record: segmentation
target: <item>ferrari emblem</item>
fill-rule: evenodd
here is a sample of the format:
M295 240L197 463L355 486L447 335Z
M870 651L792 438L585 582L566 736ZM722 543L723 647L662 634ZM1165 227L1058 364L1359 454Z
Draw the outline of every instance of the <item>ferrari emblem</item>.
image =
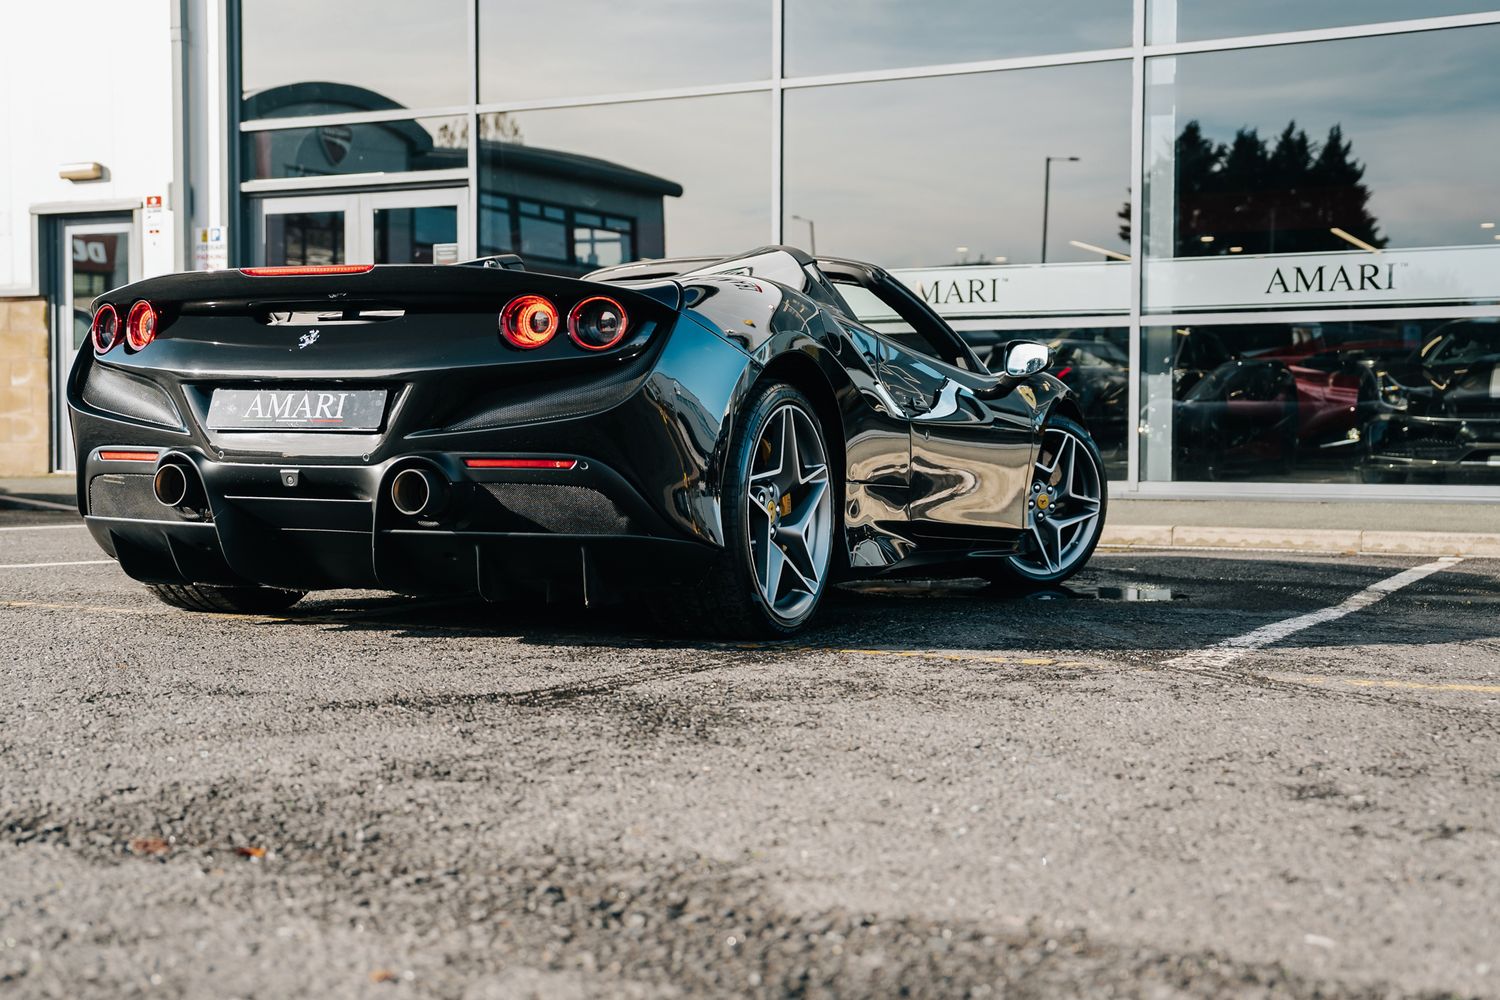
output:
M1048 506L1050 502L1050 495L1043 493L1038 495L1036 502L1037 509L1045 510Z
M1035 395L1032 389L1028 386L1024 386L1017 387L1017 392L1026 402L1031 409L1036 409L1037 403Z

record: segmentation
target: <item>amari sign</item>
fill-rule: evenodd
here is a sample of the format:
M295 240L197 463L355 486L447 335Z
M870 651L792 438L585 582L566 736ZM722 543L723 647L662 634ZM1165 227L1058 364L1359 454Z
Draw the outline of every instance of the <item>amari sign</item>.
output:
M1144 309L1155 312L1196 310L1360 305L1373 306L1412 302L1478 302L1500 299L1500 246L1464 247L1255 256L1221 256L1148 261L1145 266Z
M1143 309L1148 312L1214 311L1342 306L1376 306L1407 303L1466 303L1500 301L1500 246L1489 246L1248 256L1235 255L1149 260L1144 269ZM989 265L899 269L891 271L939 313L949 319L1061 315L1116 315L1128 312L1131 269L1127 262L1101 262L1039 265Z

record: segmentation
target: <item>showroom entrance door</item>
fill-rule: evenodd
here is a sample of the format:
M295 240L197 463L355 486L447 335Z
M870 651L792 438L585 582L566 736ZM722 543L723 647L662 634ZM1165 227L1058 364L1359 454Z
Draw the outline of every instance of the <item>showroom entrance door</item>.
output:
M51 326L52 467L58 471L73 471L75 464L70 422L66 399L66 385L76 353L87 341L92 318L91 300L106 291L125 285L140 278L140 250L136 228L129 213L63 218L55 221L56 246L49 291Z
M464 188L268 198L260 201L254 260L256 266L341 264L346 263L404 264L413 263L453 263L474 256L468 237L468 192Z

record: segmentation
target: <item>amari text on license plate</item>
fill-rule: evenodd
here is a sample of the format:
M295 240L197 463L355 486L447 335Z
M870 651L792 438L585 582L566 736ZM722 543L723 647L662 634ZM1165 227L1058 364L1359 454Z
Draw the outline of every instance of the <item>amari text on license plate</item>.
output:
M219 430L376 431L381 426L387 390L311 389L218 389L213 393L208 416L208 427Z

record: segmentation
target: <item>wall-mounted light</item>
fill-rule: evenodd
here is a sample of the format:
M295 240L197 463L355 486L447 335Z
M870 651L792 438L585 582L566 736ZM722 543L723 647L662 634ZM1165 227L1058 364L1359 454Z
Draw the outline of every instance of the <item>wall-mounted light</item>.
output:
M1229 247L1229 253L1239 253L1243 252L1244 247L1240 246L1233 246Z
M1075 240L1069 240L1069 244L1077 248L1092 252L1101 254L1112 259L1123 261L1130 261L1129 255L1081 241Z
M1330 232L1334 235L1344 240L1357 248L1373 253L1380 253L1381 249L1338 227L1331 227Z
M1480 222L1480 228L1485 229L1493 229L1497 226L1495 222Z
M1215 242L1215 237L1212 235L1204 235L1199 237L1200 243L1209 244Z
M59 168L58 175L61 179L72 181L86 181L97 180L103 177L104 171L103 164L96 162L78 162L65 164Z

